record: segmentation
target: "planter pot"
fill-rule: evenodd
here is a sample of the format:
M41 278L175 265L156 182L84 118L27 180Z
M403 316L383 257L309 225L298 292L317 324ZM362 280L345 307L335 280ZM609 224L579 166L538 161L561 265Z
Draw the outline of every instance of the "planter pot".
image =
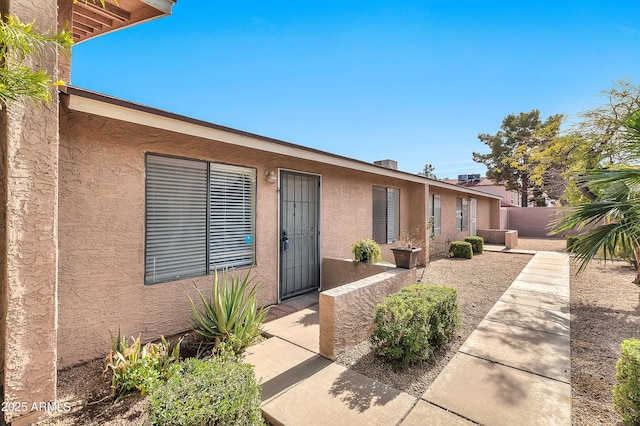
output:
M396 265L399 268L411 269L416 267L418 259L418 254L423 248L402 249L404 248L392 248L391 250L393 251Z

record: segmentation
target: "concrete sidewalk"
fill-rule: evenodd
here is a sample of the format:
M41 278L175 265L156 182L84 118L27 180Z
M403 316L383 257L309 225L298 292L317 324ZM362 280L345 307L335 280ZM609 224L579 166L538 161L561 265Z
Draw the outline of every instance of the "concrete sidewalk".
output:
M399 391L325 359L317 354L319 345L318 306L313 304L315 294L290 303L300 310L267 323L264 329L274 337L248 349L245 360L255 366L256 375L263 383L263 412L268 421L275 425L470 425L475 424L498 425L570 425L571 408L569 337L569 256L560 253L538 252L471 335L421 398ZM282 307L285 312L292 307Z

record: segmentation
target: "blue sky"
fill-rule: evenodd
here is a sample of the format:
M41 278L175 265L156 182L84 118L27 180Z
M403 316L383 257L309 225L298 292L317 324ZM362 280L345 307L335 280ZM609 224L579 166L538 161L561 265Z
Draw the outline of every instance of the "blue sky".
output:
M543 116L564 112L574 121L577 113L605 101L598 95L620 78L636 79L640 64L640 1L616 1L372 1L244 1L179 0L170 16L90 40L73 48L72 85L192 117L370 162L388 158L398 160L400 170L418 173L426 163L434 164L437 177L453 177L463 173L485 173L484 165L472 162L472 152L488 150L477 138L478 133L496 133L505 115L538 108Z

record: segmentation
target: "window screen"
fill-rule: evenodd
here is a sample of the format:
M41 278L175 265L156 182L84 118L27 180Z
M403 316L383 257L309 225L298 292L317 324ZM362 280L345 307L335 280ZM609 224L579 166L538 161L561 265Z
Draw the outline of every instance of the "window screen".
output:
M250 266L255 263L255 225L256 173L255 169L180 158L172 158L149 154L146 158L145 241L145 283L149 284L205 275L215 268Z
M373 240L380 244L387 244L396 241L399 235L400 223L400 212L399 208L400 198L400 190L391 188L380 187L374 186L372 194L373 202Z
M432 194L431 197L431 206L432 228L431 233L434 235L441 235L441 199L440 195Z
M153 283L203 275L207 272L206 262L207 254L206 228L207 224L207 163L205 162L148 155L146 161L146 222L145 283Z

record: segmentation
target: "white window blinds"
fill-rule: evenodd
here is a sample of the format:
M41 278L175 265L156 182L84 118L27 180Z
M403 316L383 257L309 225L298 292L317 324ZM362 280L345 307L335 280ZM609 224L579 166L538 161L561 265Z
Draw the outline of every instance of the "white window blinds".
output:
M256 173L255 169L219 164L210 164L210 224L209 251L210 255L209 266L211 272L214 268L248 266L254 265L254 243L253 238L255 226L254 213Z
M145 285L205 275L215 268L250 266L255 263L255 231L256 169L148 154L146 158L145 241Z
M207 210L207 163L204 162L148 155L146 159L146 221L145 282L148 284L202 275L206 274L207 243L206 238Z
M441 235L441 199L440 195L432 194L431 199L431 206L432 226L432 235Z

